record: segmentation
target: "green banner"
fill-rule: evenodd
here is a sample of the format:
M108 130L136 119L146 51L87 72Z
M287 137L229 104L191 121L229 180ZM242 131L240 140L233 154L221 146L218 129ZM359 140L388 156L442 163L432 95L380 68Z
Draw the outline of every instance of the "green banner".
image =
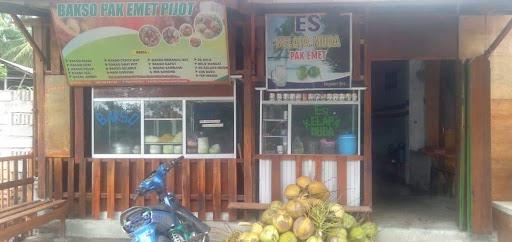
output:
M226 9L222 1L212 0L167 1L155 0L149 2L131 1L83 1L79 3L61 0L53 4L52 13L56 34L62 49L63 64L68 79L71 85L105 85L148 84L201 81L228 81L228 65Z

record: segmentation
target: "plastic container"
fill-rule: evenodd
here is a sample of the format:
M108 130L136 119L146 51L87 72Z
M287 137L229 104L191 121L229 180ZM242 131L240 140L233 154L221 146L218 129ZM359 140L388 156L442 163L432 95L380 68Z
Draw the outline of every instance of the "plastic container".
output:
M357 149L357 140L355 135L353 134L342 134L338 136L337 141L337 150L339 154L344 155L356 155Z
M334 154L336 150L336 142L333 140L321 139L320 142L320 152L323 154Z

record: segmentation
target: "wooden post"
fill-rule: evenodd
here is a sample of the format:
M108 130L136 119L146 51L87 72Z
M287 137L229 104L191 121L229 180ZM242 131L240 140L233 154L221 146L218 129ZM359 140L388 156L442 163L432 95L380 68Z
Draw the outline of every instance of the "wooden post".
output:
M70 211L70 215L74 210L72 209L75 197L74 182L74 169L75 165L74 158L68 158L67 165L68 163L67 180L67 190L68 198L67 196L68 202L68 211Z
M213 219L216 220L220 220L221 216L221 160L219 159L215 159L213 163L213 190L212 188L213 194Z
M255 16L252 14L246 26L249 33L245 35L247 41L243 41L246 43L244 51L245 55L244 63L245 63L243 101L244 105L243 118L244 127L243 134L243 155L244 163L243 167L244 181L244 200L249 203L253 201L254 191L253 187L254 183L253 174L253 154L255 147L255 123L254 80L253 74L254 66L254 56L255 40L254 27Z
M365 38L364 59L364 80L366 88L364 92L364 102L363 113L364 117L363 130L362 134L364 137L364 148L363 173L363 205L366 206L372 207L372 147L372 129L371 124L372 120L371 116L372 108L371 104L372 100L371 78L371 68L372 62L370 54L371 43L372 40L368 39L368 33L368 24L366 21L365 26L365 34L363 37Z
M470 75L468 92L469 100L469 120L468 129L470 140L470 151L471 175L471 186L472 204L471 208L472 220L472 231L475 233L492 233L491 184L491 143L490 136L491 132L490 121L490 61L484 56L479 56L472 61L470 67Z
M337 181L338 199L339 203L345 205L347 204L347 160L348 159L344 158L342 159L338 159L337 162Z
M426 146L429 148L438 148L440 144L440 117L439 119L440 111L440 61L425 61L425 71L426 75L425 88L425 112Z
M34 104L34 138L35 142L34 149L35 158L38 163L38 194L40 198L47 198L47 167L45 153L44 124L44 102L45 98L44 91L44 76L45 68L42 55L38 52L34 52L34 97L35 95ZM34 42L39 46L43 46L43 32L41 19L37 19L37 23L32 26Z
M75 162L79 164L79 194L78 213L81 218L85 217L86 211L86 161L84 155L84 88L80 87L73 88L74 104L74 158Z
M101 161L97 159L94 159L92 163L92 195L91 203L92 217L96 219L99 219L100 212L101 196Z
M228 161L228 196L229 202L237 202L237 160L235 159L231 159L229 160ZM229 214L229 220L233 222L236 218L236 211L230 209Z
M53 158L54 176L51 178L54 180L53 184L54 182L55 191L53 197L58 200L62 199L62 190L63 186L62 185L62 174L63 169L62 164L63 166L62 158L55 158L54 160Z
M106 176L107 182L107 204L106 202L107 210L107 216L110 220L114 218L115 206L116 197L115 184L115 174L116 160L112 159L111 159L107 161L107 178Z
M281 159L279 158L272 158L271 163L271 182L272 186L271 191L271 200L279 200L279 202L282 198L281 193L282 195L281 182Z
M145 175L144 166L145 168L145 163L144 159L138 159L136 165L136 184L138 184L144 179ZM136 204L139 206L144 206L145 200L144 202L144 197L138 197L136 200Z
M206 216L205 212L206 204L205 196L206 188L206 174L205 163L205 159L202 159L198 161L197 171L198 179L198 209L197 207L198 213L198 218L202 220L205 220Z
M130 172L129 170L130 166L130 162L128 159L124 159L121 161L120 172L120 178L122 181L121 190L121 194L120 209L123 210L129 208L130 204Z
M182 190L182 200L181 202L183 206L190 209L190 160L188 159L184 159L181 164L181 168Z

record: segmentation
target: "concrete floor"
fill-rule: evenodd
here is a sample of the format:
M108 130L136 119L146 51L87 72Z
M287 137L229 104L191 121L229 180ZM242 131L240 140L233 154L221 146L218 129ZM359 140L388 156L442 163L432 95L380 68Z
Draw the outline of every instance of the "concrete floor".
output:
M376 222L382 227L410 228L429 229L457 230L457 216L456 199L445 196L435 196L427 194L418 194L411 191L403 185L383 180L379 180L375 188L373 216Z
M412 192L406 187L397 183L382 181L378 180L374 186L374 207L373 218L379 226L378 242L442 242L446 241L453 242L496 242L495 236L486 236L476 237L470 234L458 230L456 223L457 215L455 198L450 198L446 196L433 196L426 194L420 194ZM85 220L67 219L67 238L54 240L52 225L43 228L40 235L25 239L26 242L41 242L62 241L75 242L82 241L86 242L129 241L126 235L122 232L117 220ZM237 223L210 222L209 224L212 229L211 237L213 241L221 241L226 238L230 230L237 227Z

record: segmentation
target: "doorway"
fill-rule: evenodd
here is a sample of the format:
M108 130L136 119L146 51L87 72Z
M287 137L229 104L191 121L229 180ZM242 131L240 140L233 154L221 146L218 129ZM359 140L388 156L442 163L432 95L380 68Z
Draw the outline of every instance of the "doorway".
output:
M437 228L450 229L457 229L457 201L456 197L457 183L456 175L457 167L457 108L456 104L457 76L457 61L453 60L432 61L412 60L394 60L372 62L372 142L374 210L375 221L385 226L433 229Z

